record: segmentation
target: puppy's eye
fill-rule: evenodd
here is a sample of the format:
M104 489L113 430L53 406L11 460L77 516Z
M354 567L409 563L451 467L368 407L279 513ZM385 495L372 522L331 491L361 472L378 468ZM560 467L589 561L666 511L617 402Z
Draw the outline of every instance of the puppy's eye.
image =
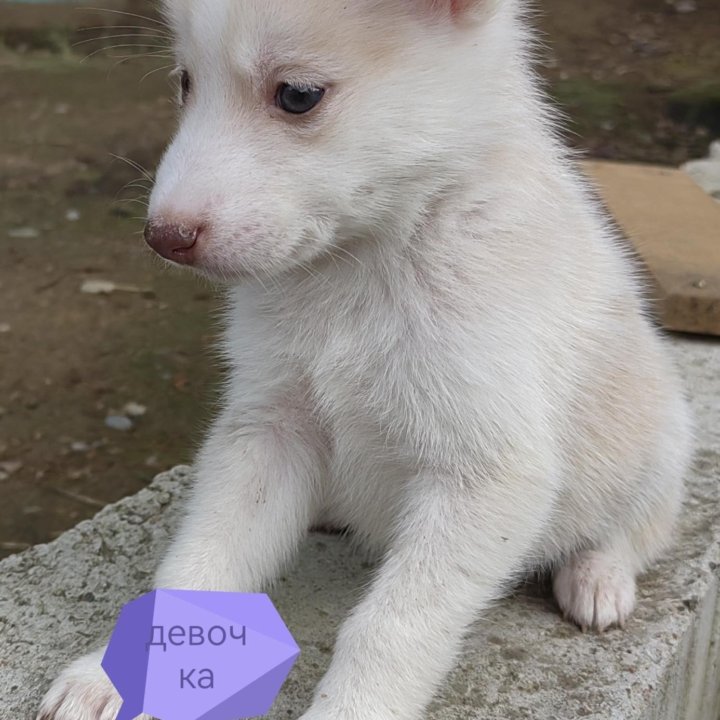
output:
M182 70L181 75L180 81L181 95L181 101L184 105L190 93L192 88L192 84L190 76L187 70Z
M314 108L321 100L325 93L325 88L303 87L295 86L285 83L278 86L275 99L276 105L286 112L293 114L303 114L308 112Z

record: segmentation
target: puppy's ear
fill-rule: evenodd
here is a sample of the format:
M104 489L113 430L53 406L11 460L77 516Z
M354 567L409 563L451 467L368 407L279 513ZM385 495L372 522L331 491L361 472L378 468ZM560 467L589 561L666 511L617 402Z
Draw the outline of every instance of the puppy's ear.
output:
M461 16L473 6L480 4L480 0L429 0L430 4L440 10L446 10L453 16Z
M425 11L429 11L437 17L443 17L450 18L456 21L462 21L477 17L487 12L490 7L496 4L499 0L410 0L417 5L422 7Z

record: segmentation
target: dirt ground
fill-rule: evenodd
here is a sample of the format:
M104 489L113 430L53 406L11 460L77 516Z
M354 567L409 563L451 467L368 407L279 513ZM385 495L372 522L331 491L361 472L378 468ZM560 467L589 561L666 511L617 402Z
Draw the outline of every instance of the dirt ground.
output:
M50 539L106 504L143 487L157 471L190 459L211 415L221 370L213 353L220 301L216 290L189 276L164 269L145 248L141 238L144 185L139 172L119 156L152 170L172 130L175 112L166 71L145 75L168 61L138 57L117 66L119 50L100 53L82 62L85 46L71 47L82 33L4 29L0 28L0 339L0 557ZM542 27L539 67L551 93L568 114L568 140L600 157L674 164L703 154L710 140L720 134L720 4L715 0L593 0L544 0L535 21ZM88 293L88 281L116 284L111 294Z

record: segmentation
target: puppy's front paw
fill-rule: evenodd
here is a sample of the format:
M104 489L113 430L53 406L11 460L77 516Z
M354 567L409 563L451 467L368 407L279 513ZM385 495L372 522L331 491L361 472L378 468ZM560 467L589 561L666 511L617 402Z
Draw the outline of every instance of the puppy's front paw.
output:
M584 631L590 628L602 631L614 625L622 627L635 607L635 579L631 571L615 558L599 551L587 551L578 554L556 572L553 581L554 594L559 605L565 616L577 623Z
M104 651L97 651L81 658L65 669L53 684L43 700L36 720L115 720L122 704L122 700L100 665Z

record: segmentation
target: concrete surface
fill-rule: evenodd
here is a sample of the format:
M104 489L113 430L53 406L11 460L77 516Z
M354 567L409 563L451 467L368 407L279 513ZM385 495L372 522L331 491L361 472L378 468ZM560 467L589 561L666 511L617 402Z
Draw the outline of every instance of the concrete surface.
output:
M529 584L495 608L474 628L458 668L452 673L428 714L434 720L518 720L575 720L582 717L610 720L717 720L720 716L720 624L718 614L718 581L720 562L720 344L702 340L675 339L674 346L691 394L698 421L698 450L695 468L688 482L687 502L676 549L640 581L638 609L626 630L584 635L559 617L546 586ZM152 570L178 515L178 499L189 482L189 470L180 467L157 478L151 488L106 509L48 545L41 545L0 562L0 719L30 720L41 695L62 665L107 637L121 605L149 588ZM272 719L295 717L309 702L313 687L328 662L338 624L358 596L370 570L341 537L312 535L295 569L280 580L272 595L303 652L272 712Z

